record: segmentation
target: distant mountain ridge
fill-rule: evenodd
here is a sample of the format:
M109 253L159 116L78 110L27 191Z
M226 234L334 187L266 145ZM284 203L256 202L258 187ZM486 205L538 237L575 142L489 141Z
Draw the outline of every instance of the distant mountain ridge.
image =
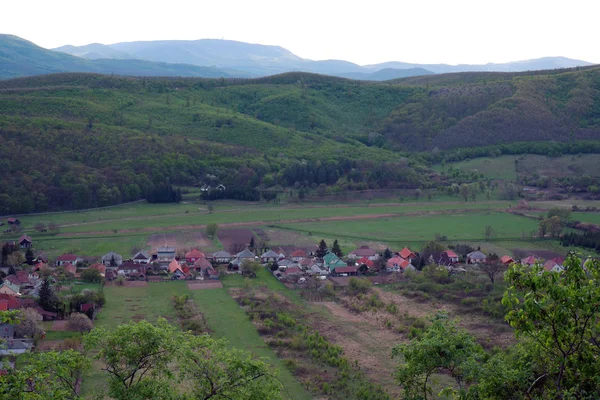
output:
M65 72L93 72L106 74L142 76L178 76L201 77L232 77L229 73L213 67L147 61L136 59L131 60L110 58L86 59L59 52L44 49L28 41L12 35L0 35L0 79Z

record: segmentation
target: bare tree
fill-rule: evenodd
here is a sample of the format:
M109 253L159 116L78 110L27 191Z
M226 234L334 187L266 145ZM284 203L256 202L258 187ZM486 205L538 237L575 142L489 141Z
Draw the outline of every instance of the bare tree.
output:
M486 225L484 229L485 240L487 241L488 240L493 236L493 229L491 225Z
M483 273L490 278L492 285L494 285L496 278L499 274L503 273L506 268L501 262L497 261L493 261L491 262L480 264L480 268Z

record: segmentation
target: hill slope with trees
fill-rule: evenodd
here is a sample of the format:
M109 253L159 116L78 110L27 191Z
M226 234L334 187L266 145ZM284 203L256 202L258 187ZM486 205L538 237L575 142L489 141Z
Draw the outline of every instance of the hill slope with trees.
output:
M323 184L340 190L368 188L431 188L449 180L426 167L432 162L482 155L529 153L541 154L594 151L600 132L600 68L537 73L465 75L462 85L459 77L430 76L440 81L427 85L363 82L312 74L292 73L256 79L134 78L88 74L58 74L0 81L0 169L4 172L0 187L0 213L11 213L94 207L141 199L161 188L170 191L169 185L226 185L237 198L256 198L255 189L314 188Z

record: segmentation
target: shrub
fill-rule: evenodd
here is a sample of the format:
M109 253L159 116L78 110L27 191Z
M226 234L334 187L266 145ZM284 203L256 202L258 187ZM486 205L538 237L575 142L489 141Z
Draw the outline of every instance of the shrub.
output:
M285 367L288 368L293 374L298 369L298 365L295 359L285 359L284 362Z
M372 282L367 279L361 278L351 278L348 285L347 289L348 293L353 295L360 294L365 294L370 291L372 286Z

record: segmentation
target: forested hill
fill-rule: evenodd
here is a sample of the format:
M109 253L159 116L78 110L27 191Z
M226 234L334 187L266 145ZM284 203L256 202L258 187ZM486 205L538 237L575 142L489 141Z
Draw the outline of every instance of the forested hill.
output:
M0 214L102 206L145 197L147 193L166 184L195 185L222 183L237 191L232 196L253 198L255 188L314 188L322 184L336 190L397 187L402 188L434 187L444 180L424 166L433 159L440 160L459 148L529 141L600 139L600 69L593 68L534 74L505 75L495 74L475 78L468 72L462 85L456 75L445 85L443 74L423 85L360 82L312 74L292 73L257 79L131 78L90 74L59 74L0 81L0 170L4 171L0 186Z

